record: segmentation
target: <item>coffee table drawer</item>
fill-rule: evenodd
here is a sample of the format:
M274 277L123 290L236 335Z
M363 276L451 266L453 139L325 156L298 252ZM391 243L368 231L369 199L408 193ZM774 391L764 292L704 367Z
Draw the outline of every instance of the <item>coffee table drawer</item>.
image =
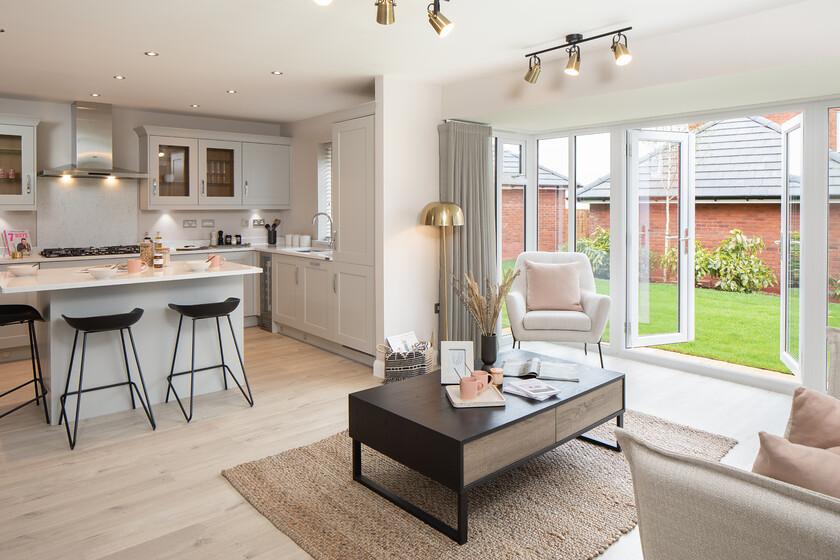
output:
M544 412L478 439L464 444L464 485L469 484L532 454L555 444L555 409Z
M623 409L623 379L592 391L568 403L559 406L556 410L556 441L560 441Z

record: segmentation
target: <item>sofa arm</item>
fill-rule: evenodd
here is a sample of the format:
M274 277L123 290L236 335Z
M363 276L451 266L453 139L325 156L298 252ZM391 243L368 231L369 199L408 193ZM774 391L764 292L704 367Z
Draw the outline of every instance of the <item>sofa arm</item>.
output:
M513 335L514 337L519 338L524 329L523 322L524 316L526 312L526 303L524 295L520 292L510 291L506 297L506 304L508 316Z
M611 298L608 296L588 291L581 291L581 303L585 313L590 319L592 323L592 327L591 332L600 338L605 328L609 315L609 311L611 302Z

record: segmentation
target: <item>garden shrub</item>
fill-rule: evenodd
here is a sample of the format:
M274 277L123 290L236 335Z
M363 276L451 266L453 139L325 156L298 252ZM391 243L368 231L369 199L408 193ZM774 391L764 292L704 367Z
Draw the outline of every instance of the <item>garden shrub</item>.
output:
M763 240L759 237L747 237L741 230L733 229L730 234L708 257L708 272L710 276L717 278L715 286L724 291L747 293L758 291L775 285L777 281L772 271L760 257L765 247Z
M591 236L582 238L577 241L577 251L586 255L589 259L593 269L593 273L596 278L606 279L609 278L610 255L610 232L599 226L597 226Z

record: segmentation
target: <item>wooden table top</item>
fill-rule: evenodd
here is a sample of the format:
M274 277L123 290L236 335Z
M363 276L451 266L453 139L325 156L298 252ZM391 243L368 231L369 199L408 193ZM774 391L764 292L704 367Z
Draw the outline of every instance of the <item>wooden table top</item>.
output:
M561 394L540 402L504 392L507 403L504 407L455 409L450 403L440 382L440 371L350 394L350 399L356 399L399 417L409 420L461 443L465 443L545 410L563 405L595 389L624 378L624 374L582 364L575 364L574 374L580 378L580 382L544 381L550 385L562 389ZM499 355L499 364L506 359L527 359L535 357L555 363L573 363L525 351L516 350Z

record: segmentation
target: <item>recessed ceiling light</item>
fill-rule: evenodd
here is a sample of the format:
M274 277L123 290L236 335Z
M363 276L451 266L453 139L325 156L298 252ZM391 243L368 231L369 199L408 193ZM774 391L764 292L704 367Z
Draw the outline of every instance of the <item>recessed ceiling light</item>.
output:
M332 2L332 0L314 0L315 3L320 6L327 6L331 4Z
M117 80L124 80L127 78L123 75L114 75L113 78Z
M283 75L283 72L274 70L276 71L272 71L271 74L277 76Z
M226 91L226 93L231 94L236 94L237 92L237 90L230 89Z
M91 97L100 97L100 94L95 92L90 94Z
M201 106L198 104L191 104L190 107L196 109L194 108L198 108Z
M155 51L147 51L144 53L146 56L155 57L159 56L159 53Z

